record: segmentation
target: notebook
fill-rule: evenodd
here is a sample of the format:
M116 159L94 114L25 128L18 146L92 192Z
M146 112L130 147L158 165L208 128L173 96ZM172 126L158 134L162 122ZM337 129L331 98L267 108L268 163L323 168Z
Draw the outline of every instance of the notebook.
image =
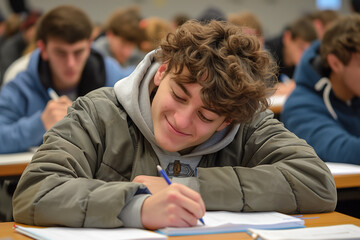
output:
M102 239L131 240L163 240L167 239L167 236L154 232L141 229L129 228L102 229L92 228L78 228L56 227L41 228L25 227L14 225L15 232L16 231L32 238L39 240L76 240L98 240Z
M246 231L250 228L263 229L277 229L300 228L304 227L304 220L291 216L276 212L254 212L250 213L238 212L214 211L208 211L203 218L205 225L203 225L199 222L197 226L184 228L169 227L156 230L158 232L170 236L194 235L235 232L242 232Z
M323 227L315 227L298 229L282 230L267 230L249 229L249 231L252 235L253 239L262 240L308 240L349 240L360 239L360 227L356 226L352 224L346 224L342 225L339 225Z

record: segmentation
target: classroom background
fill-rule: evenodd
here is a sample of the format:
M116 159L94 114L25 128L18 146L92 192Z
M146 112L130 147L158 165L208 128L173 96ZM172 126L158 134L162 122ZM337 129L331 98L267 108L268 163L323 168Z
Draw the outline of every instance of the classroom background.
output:
M82 8L92 19L96 23L102 24L114 9L134 5L139 6L143 17L158 16L170 21L176 14L185 14L191 18L197 18L203 11L209 7L217 8L226 14L244 11L250 11L257 15L260 20L264 30L264 38L272 37L280 33L287 24L296 18L315 10L332 9L339 11L340 14L346 14L351 12L350 5L350 0L255 0L202 0L198 1L188 0L107 0L100 1L96 0L50 0L27 0L28 8L35 9L44 12L56 6L64 4L71 4ZM11 8L8 0L1 0L0 7L2 13L7 17L11 12Z

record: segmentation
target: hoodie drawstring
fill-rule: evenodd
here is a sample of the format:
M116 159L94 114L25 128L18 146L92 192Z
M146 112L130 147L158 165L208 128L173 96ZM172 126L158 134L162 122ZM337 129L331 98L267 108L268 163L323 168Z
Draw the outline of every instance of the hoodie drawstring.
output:
M331 87L331 83L328 78L324 77L323 76L315 85L315 90L319 91L325 87L324 91L323 92L323 98L325 105L327 108L329 112L336 121L337 119L337 115L334 110L331 104L329 96L330 96Z

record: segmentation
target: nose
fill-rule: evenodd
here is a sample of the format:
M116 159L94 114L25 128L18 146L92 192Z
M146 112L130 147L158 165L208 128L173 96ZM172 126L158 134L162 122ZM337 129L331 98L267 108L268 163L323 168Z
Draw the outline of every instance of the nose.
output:
M75 56L72 54L68 54L67 59L67 66L69 67L73 67L75 65L76 61Z
M177 109L177 110L174 115L175 125L175 126L178 130L182 130L186 129L190 127L193 121L194 115L195 114L194 111L191 107L187 106L183 106L183 107Z

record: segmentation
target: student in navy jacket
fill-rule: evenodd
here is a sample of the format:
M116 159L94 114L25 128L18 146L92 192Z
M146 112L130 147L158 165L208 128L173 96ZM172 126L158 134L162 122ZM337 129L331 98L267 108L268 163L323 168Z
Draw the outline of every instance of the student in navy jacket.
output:
M290 96L285 104L281 117L286 127L313 146L319 157L328 162L339 162L356 164L360 164L360 75L360 15L355 16L348 16L339 20L327 30L322 41L313 43L304 55L295 73L296 88Z
M70 6L60 6L50 11L41 18L36 33L38 49L33 52L26 70L18 74L11 82L4 86L0 93L0 153L8 153L26 151L31 147L41 145L42 137L45 132L66 115L67 108L78 96L82 96L94 89L105 86L113 86L116 81L130 74L132 69L124 69L112 58L105 57L91 48L91 41L92 23L86 14L80 9ZM53 88L60 97L56 100L49 98L48 88Z

